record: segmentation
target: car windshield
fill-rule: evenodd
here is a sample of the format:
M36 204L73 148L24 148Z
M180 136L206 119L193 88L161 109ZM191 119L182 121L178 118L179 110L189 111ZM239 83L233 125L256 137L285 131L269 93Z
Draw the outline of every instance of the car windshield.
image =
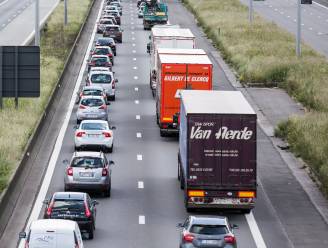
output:
M94 83L102 83L100 84L106 83L110 83L112 79L110 74L104 74L98 73L100 74L92 74L91 77L91 82Z
M87 99L82 99L81 104L82 105L90 107L97 107L103 105L104 103L101 99L95 98L96 99L92 98L85 98Z
M84 123L81 125L81 129L84 130L107 130L107 124L103 123Z
M101 55L105 55L110 53L109 49L107 48L96 48L94 52L96 53L94 54Z
M57 199L54 201L53 210L79 210L84 211L84 201L82 200L71 200Z
M91 89L86 89L88 90L84 90L83 93L84 96L90 96L88 95L95 96L102 96L102 92L101 90Z
M228 232L227 227L223 225L193 225L190 230L191 233L207 235L218 235L227 234Z
M102 168L103 166L102 159L98 157L76 157L72 162L71 167L90 168Z

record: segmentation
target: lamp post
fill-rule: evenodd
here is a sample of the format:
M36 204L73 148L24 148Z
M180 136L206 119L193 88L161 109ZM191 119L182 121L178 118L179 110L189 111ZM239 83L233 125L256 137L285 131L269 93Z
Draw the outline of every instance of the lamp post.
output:
M300 57L301 55L301 0L297 0L297 24L296 41L296 53L297 57Z

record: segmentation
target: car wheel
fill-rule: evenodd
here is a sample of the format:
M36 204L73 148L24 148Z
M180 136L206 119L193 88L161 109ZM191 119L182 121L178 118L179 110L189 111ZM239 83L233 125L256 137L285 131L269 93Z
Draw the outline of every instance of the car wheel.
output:
M109 149L108 147L108 152L111 153L113 152L114 145L112 143L112 145Z
M104 192L104 196L109 198L110 196L111 198L111 186L109 186L109 188Z
M114 56L116 56L116 50L114 53Z
M112 101L115 101L115 95L114 95L110 97L111 102Z
M166 137L166 132L161 130L160 131L160 136L162 137Z
M180 173L180 189L183 190L184 190L184 177L182 173L181 173L181 169L180 171L181 175Z
M88 233L89 237L88 237L91 241L94 237L94 228L92 224L91 228L90 228Z
M77 119L76 123L77 123L78 126L81 122L81 120Z

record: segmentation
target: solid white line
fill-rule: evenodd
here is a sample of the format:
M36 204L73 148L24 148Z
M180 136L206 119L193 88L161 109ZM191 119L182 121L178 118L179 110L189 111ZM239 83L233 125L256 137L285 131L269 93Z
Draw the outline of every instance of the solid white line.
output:
M145 216L141 215L139 215L139 223L140 225L144 225L145 223Z
M140 154L137 155L137 160L140 161L142 160L142 155Z
M1 1L0 6L1 6L7 3L9 0L6 0L2 2Z
M139 104L139 100L135 100L135 104Z
M313 2L313 3L327 10L328 10L328 7L325 6L321 4L314 1Z
M138 76L134 76L134 79L137 80L138 78Z
M96 24L93 30L83 62L81 69L78 76L74 90L72 93L71 99L64 121L62 125L54 147L49 163L47 170L45 175L39 192L35 202L28 221L26 227L28 227L32 221L36 220L40 214L43 204L45 198L51 182L52 178L60 152L63 142L64 138L69 122L71 114L75 105L75 98L81 84L85 67L86 69L87 60L89 56L89 53L92 47L96 31ZM21 240L19 244L19 248L24 248L24 240ZM99 11L97 21L100 17L101 11Z
M141 116L140 115L136 115L136 119L139 120L141 119Z
M142 181L138 181L138 188L140 189L144 189L144 182Z
M135 87L134 90L137 91L139 90L138 87Z
M141 132L137 132L136 135L137 138L142 138L142 136Z
M257 248L265 248L267 247L262 236L256 221L252 212L249 214L245 214L245 217L249 226L251 232Z

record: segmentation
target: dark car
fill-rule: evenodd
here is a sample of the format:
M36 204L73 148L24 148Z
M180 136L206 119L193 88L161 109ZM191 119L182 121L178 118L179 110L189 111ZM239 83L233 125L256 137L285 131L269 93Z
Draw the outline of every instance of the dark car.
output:
M104 29L103 34L104 37L108 37L112 38L116 41L120 43L122 43L122 29L117 25L106 25Z
M111 19L106 19L104 18L100 20L97 24L97 33L101 33L99 34L103 33L103 28L104 30L105 25L110 25L117 24Z
M97 46L91 51L91 55L105 55L109 57L112 64L113 66L114 64L114 54L109 46Z
M103 38L98 38L95 43L95 46L109 46L114 54L115 57L116 55L116 44L113 38L107 37L101 37Z
M46 206L44 216L45 219L65 219L72 220L77 222L81 231L89 233L89 239L93 239L95 227L96 217L96 206L98 202L94 200L91 200L90 196L86 193L78 192L55 192L49 200L45 200L44 203Z
M89 72L91 67L106 67L110 69L110 70L112 69L112 65L108 56L104 55L92 55L91 59L88 62L88 72Z
M217 216L189 216L183 224L177 225L182 228L180 236L180 248L237 248L237 244L235 236L233 233L233 230L228 221L227 217ZM234 224L233 228L238 228Z

